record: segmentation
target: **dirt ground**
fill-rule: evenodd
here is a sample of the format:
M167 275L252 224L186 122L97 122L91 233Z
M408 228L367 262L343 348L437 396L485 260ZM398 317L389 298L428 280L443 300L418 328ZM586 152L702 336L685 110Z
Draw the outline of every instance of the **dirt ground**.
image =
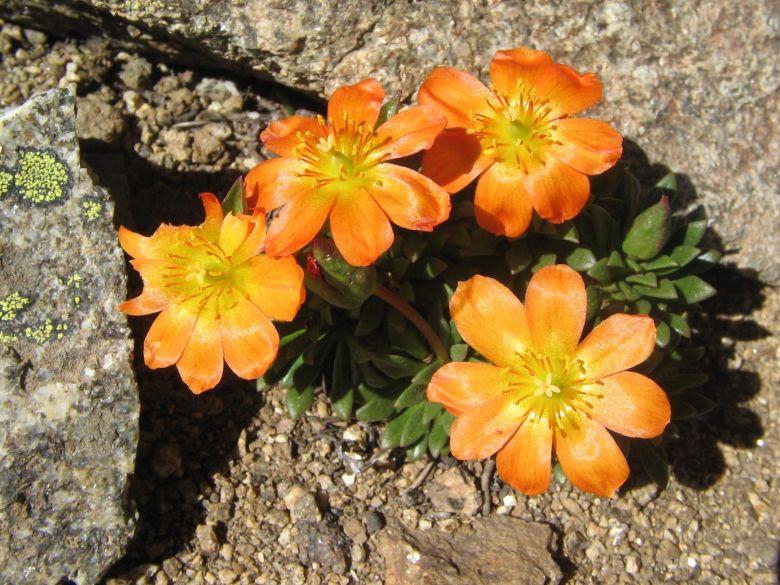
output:
M139 513L139 530L126 556L110 571L106 585L251 583L336 584L384 582L384 567L379 536L389 521L411 528L450 533L484 515L508 515L549 524L558 536L556 557L567 583L695 583L774 584L778 579L780 419L780 352L778 345L779 293L733 270L721 268L709 277L721 294L704 304L694 324L707 350L708 391L719 407L701 419L682 423L680 437L671 445L672 482L663 492L637 473L614 499L597 498L556 482L544 496L525 497L500 482L488 464L462 464L450 458L407 463L399 453L380 450L376 426L346 423L332 416L322 395L298 423L288 419L281 391L258 392L253 384L228 376L215 391L193 397L172 369L151 372L142 364L140 345L152 319L131 320L137 346L135 362L141 397L141 436L132 492ZM139 55L115 52L101 39L57 39L0 22L0 108L20 103L34 92L74 83L79 97L77 126L84 160L117 200L117 222L149 235L160 222L195 223L200 221L199 191L226 192L232 182L266 156L257 137L269 120L283 116L287 107L315 110L322 107L284 89L222 72L186 70ZM131 273L130 294L138 293L139 280Z

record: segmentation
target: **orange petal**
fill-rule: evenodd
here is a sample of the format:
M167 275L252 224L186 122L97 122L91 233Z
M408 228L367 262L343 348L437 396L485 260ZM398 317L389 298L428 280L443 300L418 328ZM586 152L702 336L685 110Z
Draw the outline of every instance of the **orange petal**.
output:
M533 207L542 218L553 223L560 223L574 217L580 212L587 202L590 194L590 184L587 176L564 163L556 158L548 157L545 165L529 175L526 179L526 190L530 194Z
M494 161L491 157L483 155L481 144L475 135L468 134L464 129L445 130L437 137L431 148L423 153L422 168L422 173L432 179L450 193L454 193L463 189L469 184Z
M218 245L227 256L231 256L236 250L245 240L251 232L253 228L252 222L250 220L249 216L243 215L236 216L231 213L224 218L219 235Z
M601 398L594 400L590 415L594 420L613 431L625 436L644 438L653 438L661 435L669 422L671 415L670 403L665 393L657 384L647 377L633 372L621 372L598 380L602 384L597 388Z
M324 224L333 205L335 197L335 192L329 189L321 189L297 196L284 206L279 214L272 222L268 231L265 247L267 254L275 256L286 256L294 253L308 244L317 234Z
M497 51L490 65L490 77L492 86L495 91L511 99L519 94L522 89L527 92L535 86L537 78L548 67L552 65L552 58L546 53L525 48L517 48L509 50Z
M373 129L379 116L385 93L378 81L374 79L368 79L353 85L341 87L333 93L328 103L327 115L336 128L344 128L349 121L357 126L364 122L369 129Z
M278 352L279 338L277 331L262 311L240 294L220 296L220 334L224 358L229 367L240 377L246 379L257 379L265 373L274 360Z
M622 136L610 126L604 122L587 119L564 119L556 122L555 138L556 142L548 147L550 153L576 170L587 175L594 175L602 173L614 166L622 154Z
M578 413L572 413L563 421L564 429L555 427L555 449L557 457L568 479L578 488L598 495L611 497L629 476L629 469L624 455L612 437L606 429L586 416Z
M450 210L450 196L444 189L428 178L408 168L388 163L377 165L372 171L373 183L366 188L393 223L407 229L429 231L448 218Z
M297 313L305 298L305 289L303 285L303 271L293 257L273 258L261 254L233 269L234 279L234 286L238 289L268 317L275 320L291 321Z
M200 196L205 212L205 219L201 227L205 236L212 241L216 241L220 231L224 215L220 202L213 193L201 193Z
M261 253L265 243L266 231L266 221L265 214L258 210L251 216L248 219L251 229L247 237L233 253L231 259L232 265L237 266L244 262L248 259Z
M514 403L503 396L483 403L478 407L467 410L456 419L451 429L450 440L451 452L455 458L463 460L472 460L490 457L502 447L517 429L520 423L522 412Z
M580 74L570 67L562 64L555 64L547 68L535 79L535 86L536 94L541 101L549 100L549 104L552 108L551 115L555 117L562 117L575 114L596 104L601 99L602 91L602 84L593 73Z
M376 132L376 138L380 146L373 150L372 155L384 160L402 158L430 148L436 138L443 130L446 125L446 120L437 110L430 106L415 106L400 112L381 125Z
M161 311L169 304L169 298L156 288L145 288L143 292L138 296L117 305L117 310L133 316L147 315Z
M472 362L456 362L444 365L435 372L427 388L427 397L429 401L440 403L451 413L457 416L463 412L472 408L478 407L485 402L498 397L508 388L507 370L488 364Z
M509 441L498 453L496 460L496 466L499 476L512 487L527 495L537 495L543 493L549 485L551 473L551 459L553 435L549 422L545 419L525 420Z
M617 314L609 317L597 325L578 347L575 356L583 361L590 377L600 378L629 369L641 363L649 357L655 347L656 331L653 319L645 315L635 315Z
M520 301L509 289L499 282L491 278L476 275L467 281L459 283L450 303L450 312L459 332L466 342L495 364L499 366L511 366L515 355L524 351L531 345L531 338L526 317L526 310Z
M302 139L302 134L309 132L318 135L322 135L322 130L316 119L311 117L296 116L292 116L285 119L271 122L267 128L260 134L260 138L268 149L278 155L284 157L289 157L293 156L293 149L304 141Z
M140 258L148 255L149 243L150 238L143 236L124 227L120 226L118 230L118 239L121 246L126 253L132 258Z
M152 369L167 367L177 362L180 358L195 326L198 314L192 307L176 304L168 307L155 319L144 341L144 360L147 366Z
M518 169L514 169L501 163L494 164L478 179L474 202L474 212L477 223L484 229L496 235L504 235L508 237L517 237L525 233L530 223L532 215L532 208L530 196L525 189L525 175Z
M542 268L532 276L527 289L525 303L529 328L533 339L535 349L547 356L560 357L572 355L577 347L585 322L587 300L583 279L578 273L565 265L555 265Z
M288 158L276 158L263 161L252 169L247 175L244 182L244 190L249 210L260 208L266 212L270 212L288 203L297 197L305 195L313 190L315 185L313 180L300 176L304 166L296 160Z
M200 311L194 327L184 350L176 364L178 370L183 380L193 393L199 394L214 387L220 381L223 371L223 353L220 332L220 323L216 308L216 301L214 299Z
M490 112L488 101L494 94L475 77L467 73L448 67L437 67L429 75L421 87L418 94L418 100L419 104L435 106L447 119L447 127L471 128L474 124L473 118L469 117L475 113Z
M354 193L345 194L335 200L330 218L330 226L334 241L338 250L351 265L358 266L366 266L371 264L392 245L394 234L388 218L371 195L365 191Z

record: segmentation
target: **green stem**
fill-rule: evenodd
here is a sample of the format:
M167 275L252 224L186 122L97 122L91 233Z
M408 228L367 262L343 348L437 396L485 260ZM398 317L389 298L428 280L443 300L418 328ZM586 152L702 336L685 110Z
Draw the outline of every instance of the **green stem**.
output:
M443 365L450 361L448 353L444 345L441 340L432 328L413 307L396 294L381 284L377 284L374 294L386 302L397 310L413 324L426 339L434 352L437 358Z

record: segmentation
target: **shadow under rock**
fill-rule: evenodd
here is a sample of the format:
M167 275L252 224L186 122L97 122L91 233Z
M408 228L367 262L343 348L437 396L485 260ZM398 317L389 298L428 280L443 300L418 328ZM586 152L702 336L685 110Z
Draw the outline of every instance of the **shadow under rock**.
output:
M751 314L760 309L765 301L764 286L754 272L728 264L728 255L715 228L711 227L705 236L705 247L716 249L725 255L725 262L701 276L716 288L717 294L690 312L690 324L694 332L694 344L704 346L707 352L697 369L709 376L709 380L699 391L716 404L714 409L700 417L673 421L677 428L677 438L666 440L665 444L671 470L676 480L682 484L697 489L705 489L713 485L724 473L726 466L720 443L742 448L756 448L756 442L765 432L759 416L743 404L760 392L761 380L757 373L742 369L742 358L736 354L736 342L758 340L768 336L769 332L751 319ZM631 140L624 140L624 161L644 186L652 185L672 171L658 163L651 163L642 149ZM698 199L694 184L687 175L676 174L677 190L671 202L674 211L695 207L688 215L688 219L707 219ZM651 481L645 475L635 474L624 489L637 487ZM632 469L641 469L639 462L632 462Z

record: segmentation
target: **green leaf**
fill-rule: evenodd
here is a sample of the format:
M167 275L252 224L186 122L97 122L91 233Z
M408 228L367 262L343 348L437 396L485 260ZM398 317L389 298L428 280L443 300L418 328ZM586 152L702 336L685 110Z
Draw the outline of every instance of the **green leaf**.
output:
M601 258L592 268L587 271L587 275L602 284L607 284L612 281L613 276L612 271L607 265L608 259L606 258Z
M397 280L402 280L405 276L407 271L411 264L411 259L404 257L396 257L391 260L391 273L393 277Z
M626 301L633 302L639 300L641 297L641 295L629 285L627 283L620 281L618 283L618 287L623 294Z
M334 414L340 418L347 419L351 418L354 402L354 384L351 378L351 373L349 363L349 352L345 343L340 343L337 347L334 357L330 391L330 397L331 408Z
M308 386L299 391L296 387L288 387L285 398L285 402L291 418L295 420L299 419L312 404L314 396L314 386Z
M360 314L357 325L354 332L356 336L363 336L373 332L379 327L385 315L387 305L380 298L372 297L363 304L360 309Z
M372 361L362 363L358 362L357 364L363 381L370 387L378 389L384 388L388 385L388 381L373 364Z
M401 93L398 92L390 99L384 103L380 110L375 127L376 129L395 115L399 109Z
M707 220L699 220L691 222L686 225L682 244L688 246L696 246L700 242L706 231L707 227Z
M408 408L425 400L425 395L426 389L424 385L413 383L408 386L394 402L394 406L399 409Z
M663 389L669 394L674 394L700 387L709 380L709 376L705 374L689 373L681 373L662 381Z
M406 456L408 460L412 461L417 460L423 457L427 454L428 444L428 436L426 433L418 442L411 446L406 450Z
M685 266L695 259L701 252L701 250L695 247L686 245L681 245L674 248L671 253L671 258L681 267Z
M643 296L647 297L672 300L677 299L677 292L671 281L667 279L663 279L659 282L657 287L651 287L639 285L634 287L637 292Z
M658 283L657 277L655 273L649 272L648 273L636 274L628 276L625 280L630 283L637 284L650 287L657 287Z
M424 368L424 364L419 361L415 360L396 354L391 354L383 356L376 356L371 360L378 370L391 379L396 379L411 378Z
M671 172L667 174L654 185L654 188L665 191L669 191L673 193L677 191L677 179L675 173Z
M660 348L665 348L669 344L671 336L671 330L668 324L662 321L656 323L656 345Z
M365 422L378 422L388 420L395 412L392 399L382 398L375 398L358 409L355 414L355 419Z
M440 455L445 447L448 445L450 432L451 427L455 419L453 415L445 411L442 411L432 425L428 438L428 446L431 454L435 457Z
M427 425L423 423L423 415L426 404L423 402L407 408L404 412L390 422L384 432L380 441L381 448L405 447L409 446L420 439L428 430Z
M353 335L347 335L346 340L350 353L352 359L358 363L365 363L370 361L374 355L364 344L359 341Z
M682 393L670 395L670 400L674 414L675 403L680 404L684 403L692 407L696 416L704 414L715 408L716 403L708 398L696 392L686 392ZM674 416L674 418L679 418L678 416Z
M227 215L231 213L234 215L240 215L245 213L245 203L243 193L243 177L239 176L231 187L222 202L222 209L224 214Z
M574 270L578 272L584 272L592 268L596 264L597 260L594 254L588 248L578 247L573 250L565 259L566 263Z
M648 271L658 271L670 269L679 267L676 261L673 260L670 256L666 255L660 255L654 259L650 262L644 264L644 269Z
M456 344L451 346L450 351L450 357L453 362L460 362L465 361L466 356L470 347L466 344Z
M417 262L428 244L427 240L420 234L415 233L405 237L402 246L402 250L405 256L412 262Z
M428 365L415 375L412 379L413 384L427 385L431 379L433 375L442 365L436 361Z
M663 449L654 445L651 441L646 440L634 439L631 444L638 453L642 467L651 479L662 488L667 487L669 480L669 467L667 458Z
M716 294L716 290L710 285L699 277L692 275L673 281L674 286L679 292L685 302L689 304L697 303L709 298Z
M659 202L637 215L622 244L622 250L626 253L643 260L651 259L658 254L664 246L669 238L671 227L671 215L668 198L664 195Z
M589 322L595 317L601 308L602 300L602 295L596 286L586 286L587 304L586 321Z
M599 254L599 256L607 256L612 248L611 236L615 230L616 225L614 220L608 211L598 205L591 204L588 208L593 224L593 229Z
M435 419L443 410L442 404L426 401L423 408L423 412L422 423L426 425Z
M505 255L506 261L511 275L518 274L530 266L532 260L532 256L525 240L518 240L511 244Z
M557 253L544 253L539 256L537 260L533 265L531 269L534 273L544 267L552 265L556 262L557 258Z
M678 314L673 313L669 313L669 325L678 333L682 336L686 338L691 338L691 331L688 323L685 317Z
M476 229L471 233L472 245L468 248L464 248L460 250L461 257L491 256L495 255L498 241L497 237L481 229Z

